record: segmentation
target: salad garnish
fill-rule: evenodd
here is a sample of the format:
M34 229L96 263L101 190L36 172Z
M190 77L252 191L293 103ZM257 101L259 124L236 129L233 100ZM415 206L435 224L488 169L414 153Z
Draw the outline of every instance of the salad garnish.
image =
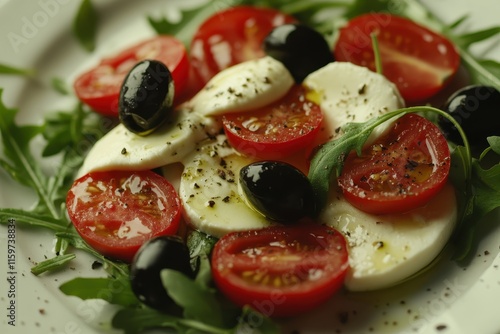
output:
M193 268L197 274L194 280L167 268L161 272L162 284L179 307L168 314L145 307L132 292L129 279L129 266L121 262L110 260L87 245L74 229L66 214L65 199L76 172L82 163L87 149L115 125L117 120L97 115L80 103L76 103L73 110L60 111L47 115L42 125L19 125L15 120L18 111L4 105L0 88L0 132L5 158L0 158L0 165L12 179L36 192L38 203L31 209L0 208L0 224L6 225L9 219L15 219L16 223L52 231L56 239L55 256L39 263L32 268L32 274L37 275L65 267L77 257L76 249L89 253L104 265L108 277L98 278L76 278L61 285L60 290L67 295L86 299L101 299L121 307L112 320L112 326L129 334L138 333L148 327L166 327L180 332L225 333L248 332L279 333L278 325L261 313L249 307L237 308L224 299L211 283L209 255L216 238L197 231L191 233L188 240ZM500 206L500 136L488 137L488 147L475 158L459 123L445 112L431 106L420 106L399 109L363 123L351 123L342 128L343 136L322 146L313 158L308 177L314 188L318 205L324 206L331 180L340 174L345 157L352 149L359 153L373 130L379 125L395 117L410 113L420 113L433 120L439 115L450 120L461 133L464 145L452 145L452 163L450 176L457 190L460 212L457 226L451 240L456 250L455 259L464 265L470 259L478 240L476 234L483 223L482 218ZM456 33L457 28L468 20L465 16L450 24L445 24L415 0L397 1L375 0L336 1L232 0L207 3L183 12L180 22L173 23L163 18L146 17L157 33L174 35L188 46L192 36L200 23L215 12L236 5L252 5L276 8L315 28L332 43L341 24L358 15L373 12L389 12L409 18L439 31L453 42L470 74L473 83L485 84L500 89L500 63L490 59L481 59L472 54L470 47L476 43L493 37L500 33L500 26L467 33ZM86 50L94 51L99 18L91 0L83 0L74 21L73 32ZM39 159L29 147L36 136L43 136L45 141L41 157L59 156L60 162L50 175L40 167ZM32 76L34 71L0 64L0 74ZM52 87L62 94L70 94L62 78L53 78ZM321 10L341 8L341 16L325 18L317 15ZM427 15L414 15L423 12ZM376 67L382 71L380 64Z

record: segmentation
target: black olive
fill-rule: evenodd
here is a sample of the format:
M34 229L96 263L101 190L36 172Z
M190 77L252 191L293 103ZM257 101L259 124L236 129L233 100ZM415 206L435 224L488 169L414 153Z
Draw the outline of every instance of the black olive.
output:
M167 310L175 304L168 295L161 281L160 272L164 269L173 269L183 273L190 277L194 276L190 263L189 249L179 236L160 236L151 239L143 244L135 256L131 264L130 278L132 290L139 300L151 307L160 310Z
M301 83L307 75L335 60L333 54L327 42L322 35L313 29L305 25L299 24L286 24L274 28L267 36L264 40L263 45L266 54L283 63L290 72L297 84Z
M240 170L239 180L241 188L246 197L248 203L257 211L263 215L271 219L282 222L294 222L306 217L310 217L314 215L316 208L314 198L314 193L311 184L306 176L299 170L293 166L284 162L272 161L262 161L247 165Z
M174 85L171 73L167 67L161 62L154 60L143 60L135 65L126 76L122 85L119 98L119 116L120 120L126 128L135 133L142 135L146 135L152 132L164 122L173 109Z
M441 109L450 114L459 124L465 133L471 145L480 148L488 147L486 138L489 136L500 136L500 92L493 87L480 85L471 85L458 90L449 98ZM441 116L439 120L439 125L448 139L458 144L462 144L463 142L457 129L450 121Z

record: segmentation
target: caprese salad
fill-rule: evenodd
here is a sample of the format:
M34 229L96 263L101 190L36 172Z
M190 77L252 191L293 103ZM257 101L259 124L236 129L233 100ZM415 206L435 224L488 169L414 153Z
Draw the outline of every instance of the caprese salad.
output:
M311 310L332 298L341 287L351 291L370 291L393 286L425 269L445 247L463 217L463 184L458 186L452 174L461 173L462 182L469 182L471 161L459 166L453 156L456 149L470 161L470 147L481 149L495 145L487 138L498 138L500 115L491 107L500 103L500 94L495 88L482 85L468 86L453 94L441 110L423 105L453 80L461 62L456 46L444 36L406 18L393 15L371 13L352 18L339 31L333 44L317 31L279 10L261 7L236 6L208 17L198 28L188 48L173 35L158 35L103 60L76 79L73 88L80 101L99 114L119 120L119 124L97 141L87 154L66 197L66 210L75 232L97 253L127 269L129 284L139 303L169 316L179 314L176 304L186 308L173 283L206 279L226 298L239 307L256 309L269 318L292 317ZM477 126L464 121L464 112L473 118L483 112L491 121ZM160 317L138 329L163 324ZM471 112L472 97L482 105ZM265 312L257 306L270 303Z

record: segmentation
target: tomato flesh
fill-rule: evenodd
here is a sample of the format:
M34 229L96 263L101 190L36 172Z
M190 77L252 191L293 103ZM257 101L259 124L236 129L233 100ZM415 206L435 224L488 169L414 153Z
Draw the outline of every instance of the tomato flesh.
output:
M363 150L360 157L354 151L348 155L338 182L343 192L344 197L354 206L365 212L376 214L397 213L404 212L422 206L440 191L445 184L449 173L451 160L449 148L446 140L438 128L430 121L415 114L409 114L398 119L392 129L385 135Z
M348 61L358 65L368 67L375 72L375 60L370 34L375 33L377 38L382 64L382 73L397 86L403 98L409 103L415 103L426 99L434 95L445 86L456 73L460 63L460 57L453 44L446 38L414 22L404 18L383 13L370 13L353 18L345 27L341 28L339 38L334 48L335 58L339 61Z
M191 63L198 78L204 84L220 71L226 68L244 61L260 58L265 55L262 46L263 40L274 27L282 24L294 22L295 19L274 9L245 6L235 6L225 10L221 11L210 17L201 24L193 37L190 48L191 52Z
M277 226L256 230L230 233L220 239L215 245L212 256L212 272L216 285L233 302L240 306L249 305L267 316L274 317L284 317L297 315L312 309L329 299L342 286L348 265L348 255L344 237L338 231L326 226L312 223L292 226Z
M173 235L178 231L181 215L181 204L174 188L166 179L150 171L133 172L121 171L111 172L92 172L76 180L68 193L66 202L68 214L76 230L87 243L103 255L126 262L130 262L137 251L144 242L157 235Z
M224 114L223 119L224 129L229 142L236 150L247 155L266 159L270 158L274 159L286 157L302 149L306 148L312 144L319 130L323 120L323 115L320 106L306 98L306 91L301 85L295 85L284 98L258 110Z
M156 37L146 40L127 49L112 57L104 59L95 67L79 76L74 83L74 89L77 96L82 102L88 105L94 110L107 116L118 117L118 101L121 86L125 77L135 64L140 61L146 59L153 59L163 62L169 69L172 74L175 85L175 98L181 96L186 86L189 75L189 60L186 49L182 43L174 37L170 36L156 36Z

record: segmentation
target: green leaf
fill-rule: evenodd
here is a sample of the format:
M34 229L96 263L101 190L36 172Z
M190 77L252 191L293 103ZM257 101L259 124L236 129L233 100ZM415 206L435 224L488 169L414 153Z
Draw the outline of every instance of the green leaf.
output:
M55 77L51 79L51 84L53 88L53 89L63 95L69 95L70 91L65 81L60 78L56 77Z
M30 226L35 227L43 228L51 230L55 232L63 232L67 230L67 225L65 222L51 216L43 216L36 212L18 209L6 208L2 208L0 211L0 224L6 224L9 219L14 219L18 223L22 223Z
M155 310L147 308L126 308L118 311L114 316L112 320L112 325L114 328L123 330L125 334L135 334L142 333L143 330L147 328L159 328L157 327L165 328L165 333L180 333L181 326L177 323L181 318L159 312ZM167 329L173 330L171 332Z
M198 284L208 287L212 281L211 276L211 271L210 267L209 256L214 246L218 239L205 233L193 229L188 235L187 240L187 246L190 252L191 266L197 274L195 279Z
M78 40L85 49L89 52L95 50L95 40L97 32L98 18L98 14L90 0L82 0L81 4L78 11L73 23L73 31Z
M478 60L478 64L484 68L487 71L497 78L500 78L500 63L494 60L485 59L483 60Z
M473 44L490 38L500 33L500 26L492 27L478 31L466 33L460 35L455 38L455 42L463 47L468 48Z
M213 291L206 289L206 287L200 285L183 274L177 271L169 269L163 269L161 273L162 282L169 295L176 303L184 309L184 317L190 319L196 320L212 326L221 326L223 322L221 314L221 309ZM204 302L200 303L201 299Z
M76 254L66 254L64 255L60 255L50 259L48 259L39 263L35 266L31 268L31 273L32 273L37 276L45 272L62 268L64 266L69 262L75 258L76 258Z
M138 304L138 301L131 289L128 278L121 278L117 279L113 278L88 278L78 277L61 285L59 288L64 294L78 297L83 300L94 299L101 299L113 304L125 306L133 306Z
M5 64L0 64L0 74L9 75L14 75L29 76L34 74L34 70L28 69L24 69L7 65Z
M269 318L251 308L247 306L243 308L243 312L240 318L240 321L235 331L237 333L244 333L267 334L278 334L282 332L281 328ZM255 325L258 324L258 326Z
M84 251L92 255L108 266L108 270L111 276L117 278L127 278L129 275L129 265L119 262L110 260L101 254L96 251L84 242L83 240L76 232L72 231L71 232L65 231L67 232L60 232L56 233L57 237L65 239L70 245L76 248Z
M496 153L500 155L500 136L491 136L493 137L488 137L487 140L490 145L491 149Z

